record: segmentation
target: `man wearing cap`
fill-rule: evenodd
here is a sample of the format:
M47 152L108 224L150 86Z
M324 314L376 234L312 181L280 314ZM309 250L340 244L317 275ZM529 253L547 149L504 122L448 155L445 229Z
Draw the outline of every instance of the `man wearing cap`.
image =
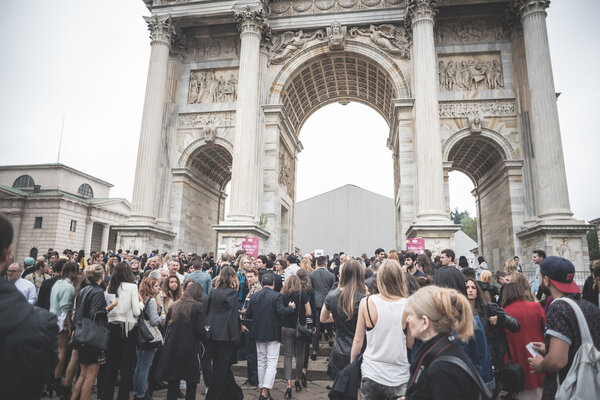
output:
M545 343L534 342L534 348L543 355L528 359L533 373L546 372L543 398L554 398L558 387L556 375L557 373L560 383L564 380L571 366L574 356L581 344L580 330L574 310L565 302L555 300L548 308L546 317L545 332ZM600 309L585 300L581 300L580 289L574 280L575 268L571 261L561 257L551 256L544 259L540 266L541 282L541 288L549 291L554 299L567 297L575 301L585 316L595 348L600 349Z
M24 278L35 271L35 262L34 258L30 257L26 257L24 260L24 267L25 269L20 277Z

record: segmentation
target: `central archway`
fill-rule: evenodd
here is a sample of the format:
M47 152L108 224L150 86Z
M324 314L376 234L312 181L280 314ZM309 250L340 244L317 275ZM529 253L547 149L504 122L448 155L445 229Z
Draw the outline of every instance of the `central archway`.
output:
M397 126L397 103L399 99L410 99L409 87L397 61L375 47L356 41L348 41L342 51L331 51L326 43L317 44L298 53L282 66L270 66L271 70L279 69L270 87L267 103L263 108L265 112L265 148L277 155L277 167L274 172L265 165L265 190L263 196L275 203L264 216L271 235L267 240L267 248L275 248L281 251L294 251L293 234L297 155L303 148L299 138L300 131L306 121L317 109L335 102L345 103L356 102L369 106L383 117L390 129L387 144L393 154L395 183L394 198L399 189L398 141L393 139ZM275 181L279 184L272 187L266 183Z

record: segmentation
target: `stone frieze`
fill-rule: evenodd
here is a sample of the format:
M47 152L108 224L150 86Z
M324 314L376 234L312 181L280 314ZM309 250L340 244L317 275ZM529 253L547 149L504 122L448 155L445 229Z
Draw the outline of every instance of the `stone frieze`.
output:
M178 120L178 127L183 129L212 127L213 128L231 127L235 126L235 112L210 112L208 113L192 113L180 114Z
M487 117L495 117L516 116L516 104L514 99L500 99L498 100L476 100L454 101L441 101L439 104L439 114L440 118L464 118Z
M315 14L350 11L373 9L382 9L395 7L397 8L405 6L407 0L271 0L269 7L270 9L270 15L275 17L280 16L302 15Z

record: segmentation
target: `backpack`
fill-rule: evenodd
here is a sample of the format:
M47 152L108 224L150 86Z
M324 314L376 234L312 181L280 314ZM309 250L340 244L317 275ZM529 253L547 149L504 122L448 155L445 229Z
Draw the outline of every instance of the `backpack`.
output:
M570 305L574 311L576 315L582 342L574 357L572 364L563 382L558 388L555 398L557 400L584 400L596 398L600 392L600 350L595 348L588 326L583 313L577 303L569 298L561 297L554 301L563 301Z

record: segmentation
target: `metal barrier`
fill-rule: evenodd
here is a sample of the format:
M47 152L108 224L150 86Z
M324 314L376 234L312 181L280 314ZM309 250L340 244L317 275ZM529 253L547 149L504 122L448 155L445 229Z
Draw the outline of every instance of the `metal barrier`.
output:
M584 283L586 279L590 276L590 271L580 270L579 271L575 271L575 277L574 279L580 288L583 288ZM522 272L526 275L531 285L535 279L535 270L531 271L532 270L528 271L526 271Z

